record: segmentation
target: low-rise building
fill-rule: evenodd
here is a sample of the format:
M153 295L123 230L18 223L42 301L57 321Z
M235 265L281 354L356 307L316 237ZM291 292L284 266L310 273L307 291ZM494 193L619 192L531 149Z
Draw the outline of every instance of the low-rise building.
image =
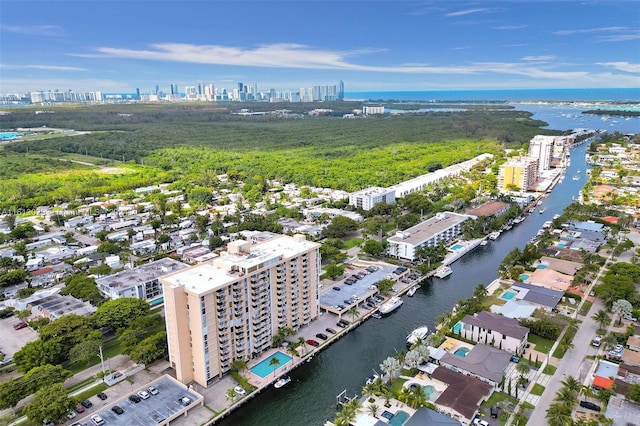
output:
M449 212L443 212L437 214L433 217L414 226L406 230L397 232L396 235L387 239L388 245L387 251L389 255L397 258L412 261L417 260L417 249L428 246L435 247L441 242L447 243L456 240L462 233L462 223L467 220L476 217Z
M371 187L349 194L349 205L368 211L372 209L377 203L395 204L395 190L389 188Z
M106 297L112 299L116 299L126 297L132 297L148 301L152 306L163 303L163 298L162 285L159 280L159 277L188 267L188 265L170 258L164 258L159 260L111 275L97 279L96 284L101 293Z
M431 374L431 378L447 385L447 389L436 399L435 403L439 410L449 415L464 424L470 424L472 420L475 416L481 404L490 396L493 391L494 387L478 379L444 367L439 367Z
M467 315L461 321L460 336L468 340L489 345L514 354L521 354L527 342L529 329L520 325L518 320L506 317L486 311L480 311L473 316Z
M479 343L475 346L464 356L460 356L453 353L446 352L439 360L440 365L461 373L473 376L482 381L489 384L495 389L502 380L506 369L510 362L511 354L498 348Z

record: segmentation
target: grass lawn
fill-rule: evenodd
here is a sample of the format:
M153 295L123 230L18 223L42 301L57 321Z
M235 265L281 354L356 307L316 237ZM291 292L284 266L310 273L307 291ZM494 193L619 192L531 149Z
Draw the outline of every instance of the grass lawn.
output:
M344 249L347 250L352 248L358 246L363 243L364 240L361 238L352 238L345 241L344 245L345 243Z
M391 389L392 387L392 391L396 394L398 394L402 391L403 385L403 384L408 380L403 378L399 378L395 380L394 380Z
M566 332L563 338L563 340L565 340L569 342L572 342L575 335L577 331L577 328L573 327L569 327ZM566 352L569 348L569 347L559 344L553 354L554 357L559 358L559 359L563 357Z
M108 388L107 384L101 383L97 385L88 389L83 392L76 395L73 397L78 401L82 401L96 395L101 392L102 392Z
M579 315L584 316L586 316L588 313L592 305L593 304L589 301L585 300L581 308L580 307Z
M499 402L503 401L512 402L513 404L517 404L517 399L513 397L501 392L496 391L490 396L491 397L484 402L483 402L482 406L489 407L496 405Z
M531 394L541 396L545 389L545 387L537 383L535 383L531 391Z
M528 342L535 345L535 350L542 353L548 353L554 343L554 341L535 335L529 334L528 338Z
M556 367L550 364L549 364L544 368L543 373L549 375L554 375L557 369Z

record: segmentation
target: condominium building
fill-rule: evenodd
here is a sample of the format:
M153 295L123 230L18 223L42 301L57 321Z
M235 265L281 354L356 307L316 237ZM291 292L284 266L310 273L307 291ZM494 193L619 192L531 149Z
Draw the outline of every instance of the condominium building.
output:
M383 202L389 204L395 204L395 190L387 188L375 187L371 187L366 189L349 194L349 204L357 208L360 208L366 211L370 210L378 203Z
M170 361L178 380L184 383L196 382L203 386L230 370L232 362L236 360L248 361L270 348L273 337L279 328L289 327L295 330L311 322L318 314L318 291L320 264L319 244L305 240L303 235L287 236L264 232L252 236L250 241L238 240L228 244L226 253L210 261L161 277L163 285Z
M536 135L530 140L528 156L534 158L538 158L538 175L551 168L551 163L554 147L556 137L554 136Z
M438 245L441 242L450 242L456 239L462 232L462 223L466 220L476 217L448 212L442 212L431 218L403 231L396 232L396 235L387 239L388 245L388 254L398 258L413 261L417 258L417 248L428 246L433 247Z
M511 159L499 167L498 182L498 190L503 191L509 191L513 190L526 191L536 183L538 171L538 159L529 157L520 157Z

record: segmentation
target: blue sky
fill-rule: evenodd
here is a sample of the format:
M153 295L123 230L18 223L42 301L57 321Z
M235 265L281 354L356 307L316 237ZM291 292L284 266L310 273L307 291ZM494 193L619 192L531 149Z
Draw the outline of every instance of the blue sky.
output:
M172 83L181 86L212 82L217 87L231 89L239 82L257 83L259 90L291 90L344 80L346 91L573 88L613 88L640 87L640 2L611 0L487 1L228 1L50 1L4 0L0 3L0 93L49 89L111 92L152 91L156 83L166 92Z

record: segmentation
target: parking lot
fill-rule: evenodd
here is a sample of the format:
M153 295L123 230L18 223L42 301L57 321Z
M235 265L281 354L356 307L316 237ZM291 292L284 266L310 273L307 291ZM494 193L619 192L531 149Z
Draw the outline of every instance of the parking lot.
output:
M0 320L0 333L3 337L0 340L0 349L7 357L11 357L27 343L37 340L38 336L37 333L28 327L23 328L15 331L12 325L21 321L17 317L13 316L14 317L7 318Z
M335 311L337 306L343 306L345 310L351 307L378 292L376 288L372 286L392 273L395 267L391 266L382 266L378 265L376 271L370 273L354 282L350 285L345 282L350 276L364 271L364 269L345 269L346 278L330 287L320 294L320 305L325 309Z
M110 400L108 405L100 407L100 410L88 411L82 414L88 414L73 425L92 425L91 416L98 414L104 421L103 425L140 426L166 424L171 420L192 408L198 407L202 399L201 395L189 390L182 384L167 375L141 388L137 388L126 395L116 400ZM152 384L159 392L137 403L129 400L129 396L145 389ZM179 400L184 397L190 398L191 403L187 405L181 404ZM111 409L116 405L122 409L122 414L117 414ZM95 406L97 398L92 398Z

